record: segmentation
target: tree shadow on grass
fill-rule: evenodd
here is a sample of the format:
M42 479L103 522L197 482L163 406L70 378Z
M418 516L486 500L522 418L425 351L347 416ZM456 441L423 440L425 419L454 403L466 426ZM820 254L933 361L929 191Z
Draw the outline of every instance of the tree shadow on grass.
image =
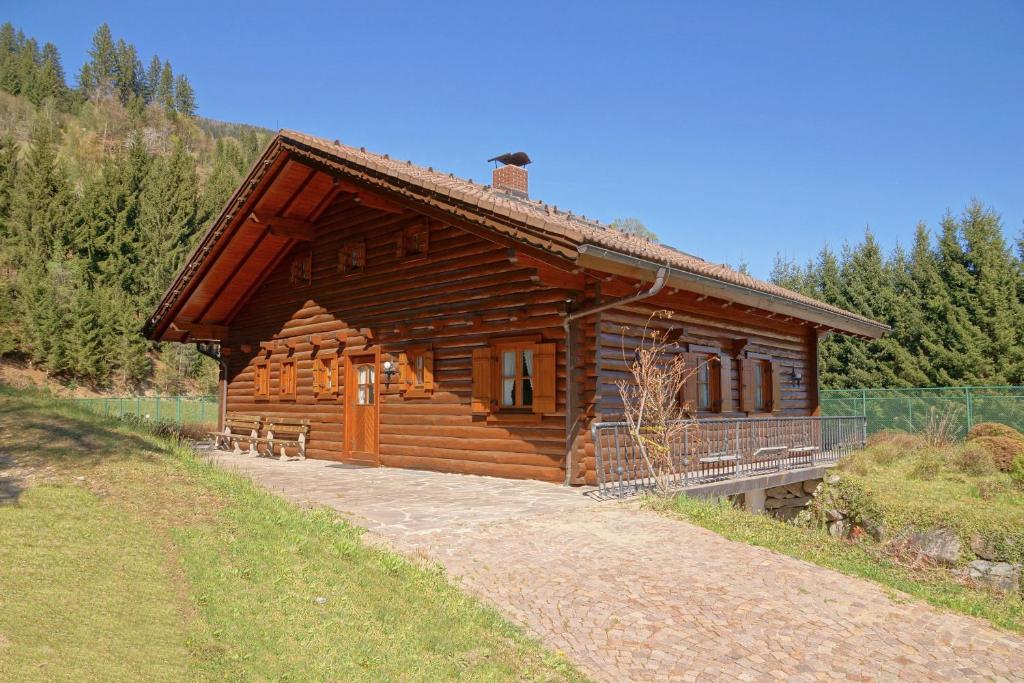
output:
M42 402L0 396L0 504L16 502L27 483L27 474L44 470L54 472L92 467L108 462L128 460L153 461L157 456L155 443L129 431L112 419L89 415L62 414Z

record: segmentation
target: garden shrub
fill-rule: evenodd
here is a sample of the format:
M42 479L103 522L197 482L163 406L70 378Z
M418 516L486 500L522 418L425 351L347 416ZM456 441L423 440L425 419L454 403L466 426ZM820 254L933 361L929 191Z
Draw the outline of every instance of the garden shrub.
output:
M1021 490L1024 490L1024 455L1018 455L1013 461L1009 470L1009 475L1011 480L1016 487Z
M923 480L932 480L936 478L942 469L943 463L943 458L937 450L927 450L919 453L916 461L910 471L909 476L914 479Z
M997 468L992 454L985 445L974 442L967 442L961 447L953 451L949 459L952 466L964 473L973 476L983 476L995 473Z
M1009 471L1015 458L1024 454L1024 442L1012 437L1002 436L984 436L972 439L971 443L983 447L990 453L997 468L1005 473Z
M1024 442L1024 434L1010 426L1001 423L989 422L983 422L973 426L968 433L967 438L968 441L985 437L1009 437Z
M880 525L884 522L881 510L872 496L862 485L844 477L835 482L823 484L809 504L807 509L810 519L822 526L827 522L827 510L836 510L841 512L856 525L866 528Z

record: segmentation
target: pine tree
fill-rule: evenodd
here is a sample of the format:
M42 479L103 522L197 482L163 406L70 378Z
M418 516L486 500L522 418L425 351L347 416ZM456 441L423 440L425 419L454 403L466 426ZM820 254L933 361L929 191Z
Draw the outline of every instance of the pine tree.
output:
M11 22L6 22L0 28L0 89L13 94L17 93L20 87L16 65L16 58L20 50L22 37L16 32Z
M180 114L190 117L194 116L196 106L195 99L195 95L187 77L183 73L176 77L174 90L175 102L175 110Z
M19 169L15 183L7 229L11 253L16 266L25 264L29 258L41 258L45 261L65 255L71 244L73 224L72 215L72 196L66 180L56 158L55 139L55 125L44 117L37 117L32 130L29 153Z
M145 267L140 267L140 247L143 242L138 223L141 194L152 162L140 135L135 134L126 153L105 163L101 175L87 189L82 203L84 216L80 224L76 242L103 284L116 285L129 292L139 292Z
M164 108L165 112L173 112L175 103L174 96L174 77L172 68L170 62L165 60L161 69L160 76L155 92L155 102Z
M29 98L37 106L48 99L54 100L59 109L65 109L67 105L67 87L59 53L55 45L48 42L44 46L40 59L41 62L34 77Z
M141 261L147 265L141 305L147 309L155 304L177 271L193 244L198 228L198 181L194 161L180 140L176 140L172 154L156 160L141 197L139 223L143 241L141 245Z
M143 93L146 104L151 104L156 100L160 82L163 67L160 58L155 54L151 60L144 77L144 89Z
M8 235L10 216L18 165L17 160L17 148L13 138L8 134L0 137L0 249L4 244Z
M108 24L103 23L97 30L93 37L92 46L88 53L90 59L83 66L78 79L80 88L85 91L86 95L92 97L107 98L113 95L116 89L118 72L118 56L116 47Z
M112 331L105 326L102 292L93 289L85 277L81 277L76 285L73 299L70 309L70 337L75 340L70 356L70 368L76 376L97 387L105 386L109 380L110 374L109 340Z
M995 361L993 370L989 375L989 381L1000 384L1009 382L1011 376L1017 376L1024 362L1020 323L1024 318L1024 305L1021 301L1018 285L1019 268L1004 238L1000 218L975 199L963 213L960 222L960 231L964 244L964 267L971 277L969 295L971 303L968 312L971 321L983 333L981 354Z
M116 88L118 97L123 105L127 105L133 97L143 95L143 67L134 45L127 43L124 39L119 39L115 50L116 66Z

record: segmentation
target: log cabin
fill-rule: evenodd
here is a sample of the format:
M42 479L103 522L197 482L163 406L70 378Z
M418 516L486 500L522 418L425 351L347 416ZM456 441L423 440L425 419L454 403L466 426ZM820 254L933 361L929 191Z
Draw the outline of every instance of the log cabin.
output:
M816 415L818 410L817 351L820 338L830 332L877 339L887 326L664 245L631 235L529 197L527 169L514 165L498 166L488 186L388 156L295 132L278 133L196 247L147 322L144 333L152 340L201 343L221 360L221 414L309 419L308 457L353 463L581 484L594 482L594 455L587 425L616 415L622 407L615 382L628 374L623 351L656 310L672 310L671 327L681 350L702 369L687 382L686 398L700 415L719 417Z

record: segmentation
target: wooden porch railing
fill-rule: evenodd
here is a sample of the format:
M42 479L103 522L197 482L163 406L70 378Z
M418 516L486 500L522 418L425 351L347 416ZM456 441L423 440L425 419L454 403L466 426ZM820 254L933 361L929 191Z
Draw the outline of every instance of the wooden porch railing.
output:
M699 484L772 472L832 463L866 444L866 419L862 416L821 417L808 416L696 420L670 448L669 458L662 476L671 488L681 489ZM617 498L657 488L656 476L651 466L643 457L625 422L597 422L590 427L595 450L595 463L599 493Z

